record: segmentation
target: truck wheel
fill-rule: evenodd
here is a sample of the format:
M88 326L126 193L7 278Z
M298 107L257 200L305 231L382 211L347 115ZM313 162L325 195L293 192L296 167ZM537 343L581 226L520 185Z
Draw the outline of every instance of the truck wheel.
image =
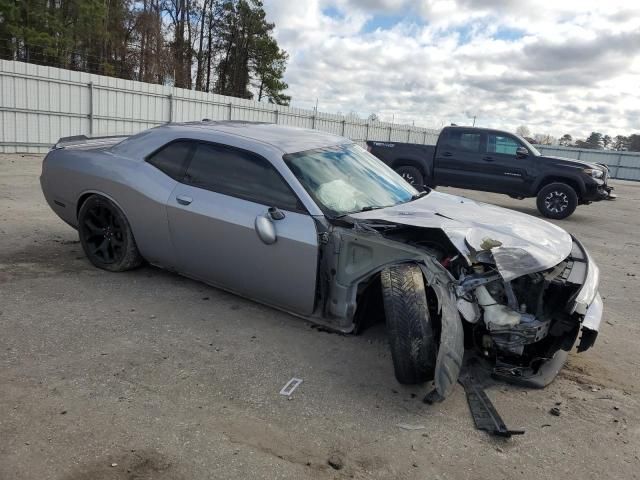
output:
M383 270L381 274L381 280L387 329L396 379L402 384L413 384L422 383L433 379L436 364L437 348L430 317L422 272L418 266L411 264L402 264L389 267Z
M413 166L407 165L396 167L395 171L406 181L412 185L415 188L419 190L423 190L424 186L424 177L420 170Z
M556 182L545 186L538 192L537 199L537 207L541 214L548 218L557 219L563 219L571 215L575 210L578 204L578 197L574 189L570 186L564 183Z
M86 255L91 263L98 268L114 272L126 271L142 265L143 259L139 252L129 224L123 212L112 202L106 198L98 195L92 195L82 204L78 216L78 228L81 244Z

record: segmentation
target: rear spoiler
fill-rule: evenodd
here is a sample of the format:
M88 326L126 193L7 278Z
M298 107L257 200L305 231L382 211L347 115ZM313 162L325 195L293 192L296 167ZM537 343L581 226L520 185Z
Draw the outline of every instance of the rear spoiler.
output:
M109 147L116 144L129 137L128 135L103 136L91 137L84 135L76 135L78 136L61 137L58 141L51 149L93 149Z

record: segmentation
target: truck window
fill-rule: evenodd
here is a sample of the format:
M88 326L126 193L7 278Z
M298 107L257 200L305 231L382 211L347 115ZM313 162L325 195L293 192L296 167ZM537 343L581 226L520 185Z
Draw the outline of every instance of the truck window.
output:
M446 146L451 149L459 151L463 151L475 153L480 153L481 138L481 134L474 132L467 132L452 130L450 130L447 136Z
M510 137L489 133L487 137L487 153L495 153L513 155L515 156L517 148L521 147L514 139Z

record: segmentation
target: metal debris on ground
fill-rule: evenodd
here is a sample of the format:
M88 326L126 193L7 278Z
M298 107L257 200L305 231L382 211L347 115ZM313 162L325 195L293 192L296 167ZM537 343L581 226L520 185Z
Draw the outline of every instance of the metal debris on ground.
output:
M461 375L458 381L464 388L467 398L470 410L477 429L484 430L493 435L510 438L513 435L521 435L526 432L520 429L514 430L508 428L496 410L483 388L475 379L472 375L466 373Z
M549 410L549 413L554 416L560 416L561 414L560 408L554 407Z
M302 379L296 378L295 377L290 379L280 391L279 393L282 395L286 396L290 396L295 390L303 381Z
M427 428L423 425L414 425L401 423L396 425L398 427L405 430L419 430Z

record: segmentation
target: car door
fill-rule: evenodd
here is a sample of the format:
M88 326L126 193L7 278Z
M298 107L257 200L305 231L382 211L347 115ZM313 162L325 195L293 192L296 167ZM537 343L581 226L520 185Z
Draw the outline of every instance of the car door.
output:
M483 156L485 138L483 132L471 129L451 128L443 132L444 138L440 139L435 155L434 164L434 177L437 185L476 189L481 187L481 182L479 178L484 168Z
M496 132L487 132L486 153L483 158L485 162L485 171L481 178L483 183L483 189L494 192L512 194L518 195L519 194L525 195L527 175L528 158L518 158L516 151L518 148L523 146L516 138L504 133Z
M318 241L314 220L304 209L293 191L269 161L253 153L223 145L198 142L195 146L183 180L176 186L168 202L168 215L171 234L178 260L178 269L186 274L247 297L301 314L311 314L314 308L318 250ZM275 235L275 241L264 237L264 227Z
M136 188L131 188L131 194L128 198L130 216L129 220L136 228L135 234L138 247L146 260L153 264L172 270L176 269L176 257L170 234L166 208L167 202L177 184L183 177L189 157L192 151L193 142L187 141L173 141L164 145L147 156L144 163L140 164L141 174L134 176L129 180L137 183Z

